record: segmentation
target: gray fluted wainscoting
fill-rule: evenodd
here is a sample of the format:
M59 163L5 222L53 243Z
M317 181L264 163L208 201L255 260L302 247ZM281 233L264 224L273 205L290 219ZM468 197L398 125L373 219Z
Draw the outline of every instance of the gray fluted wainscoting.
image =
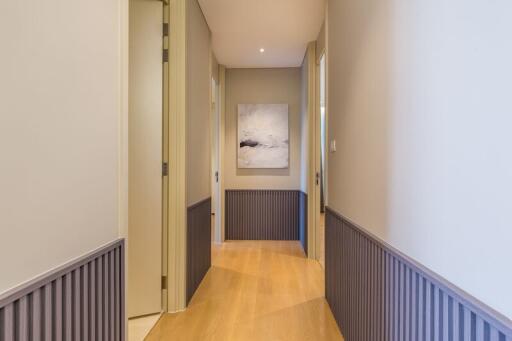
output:
M346 340L351 341L485 341L512 341L512 322L462 291L448 282L371 235L332 210L328 208L326 214L325 256L326 298Z
M299 195L300 191L296 190L226 190L226 240L299 240L299 222L300 218Z
M0 297L0 341L47 340L125 340L125 332L124 253L124 240L117 240L61 268L51 272L12 291Z
M211 198L206 199L189 207L187 211L187 262L186 267L187 271L186 280L186 287L187 305L211 266Z

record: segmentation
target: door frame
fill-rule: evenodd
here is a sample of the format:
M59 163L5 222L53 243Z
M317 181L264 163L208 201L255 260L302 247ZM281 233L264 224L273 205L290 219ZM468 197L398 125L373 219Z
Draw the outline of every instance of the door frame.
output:
M321 134L320 87L320 61L322 56L325 56L325 102L326 107L325 128L326 132L325 163L325 176L324 180L327 184L327 169L329 149L328 143L328 78L328 58L327 49L325 48L317 52L316 47L316 42L313 42L308 45L307 55L308 59L308 101L308 164L307 175L308 181L307 185L308 191L308 258L317 260L321 257L319 245L320 219L320 186L316 182L316 174L320 171L321 153L320 155ZM324 198L327 206L327 186L325 186Z
M314 41L309 43L306 51L307 61L307 72L308 76L307 85L307 107L308 137L307 188L308 199L307 204L307 216L308 225L307 241L307 254L309 259L317 259L317 226L315 210L316 186L316 125L316 82L316 77L317 73L316 66L316 42Z
M167 153L169 169L167 188L168 194L167 211L166 240L167 298L166 312L173 312L183 311L186 307L186 234L187 230L186 183L186 72L187 68L186 47L186 14L187 0L170 0L166 10L169 20L169 35L168 39L169 57L168 68L166 72L168 121L167 123L168 147Z
M162 120L163 124L162 131L163 144L162 149L162 162L167 165L168 170L167 175L162 177L162 264L162 312L168 312L168 286L169 278L168 274L169 264L168 236L169 232L168 226L169 222L169 177L171 176L169 170L169 83L169 62L164 63L162 69L163 75L162 90L163 94L162 113L163 117ZM169 28L170 15L169 4L167 1L163 1L163 24ZM163 50L169 50L170 46L170 41L169 32L163 35Z
M315 72L316 70L315 87L316 98L315 107L315 136L314 140L315 148L315 189L314 204L315 220L316 248L315 259L319 261L325 254L325 230L323 237L320 235L321 217L321 201L322 187L324 187L324 204L327 205L327 161L328 157L327 134L327 76L327 57L325 49L321 49L315 56ZM322 161L322 154L321 150L322 138L321 113L321 79L321 66L322 58L324 58L324 88L325 104L326 108L325 113L325 129L324 144L325 148L323 176L321 175L322 171L321 163ZM322 180L317 185L317 174L319 174ZM324 245L323 250L320 246L322 242L320 238L324 238Z
M219 207L220 211L220 243L225 242L225 183L224 174L225 166L224 162L225 150L225 130L226 102L225 100L226 96L226 69L224 65L219 65L219 79L218 83L219 87L219 98L218 96L219 104L219 181L220 203Z
M213 226L212 242L216 244L222 243L222 237L221 220L222 216L221 191L220 187L222 174L221 175L220 152L220 83L218 77L213 75L213 67L211 73L211 113L212 117L211 122L211 132L212 142L211 144L212 152L211 156L212 160L211 164L212 168L211 181L212 204Z

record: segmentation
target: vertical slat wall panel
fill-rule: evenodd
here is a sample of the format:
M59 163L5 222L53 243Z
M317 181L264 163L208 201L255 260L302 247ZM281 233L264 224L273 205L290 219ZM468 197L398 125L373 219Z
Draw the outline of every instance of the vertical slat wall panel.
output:
M53 307L53 292L52 290L53 284L49 283L44 286L44 306L45 308L43 317L44 321L44 341L52 340L53 330L52 326L54 325L52 320L54 308Z
M73 328L72 323L73 314L72 303L72 273L68 273L65 277L65 292L64 297L65 304L64 302L63 320L65 321L63 331L64 329L63 336L63 340L72 340L72 332Z
M72 278L73 280L72 286L73 286L72 304L73 308L73 340L81 340L80 330L81 310L81 297L83 294L80 289L80 268L74 270Z
M103 255L95 260L96 278L96 282L92 285L96 285L96 298L95 296L96 304L96 317L97 315L96 324L96 341L103 341Z
M512 341L512 321L495 312L491 309L374 237L327 207L326 212L325 250L325 290L326 298L346 340L365 341L491 341Z
M63 290L62 282L65 275L55 280L54 293L55 304L54 305L54 317L52 318L53 324L53 330L54 328L53 336L56 341L62 341L62 337L63 325L64 317L62 312L64 291Z
M89 284L89 278L90 266L91 265L87 264L82 267L81 288L82 296L81 294L82 304L81 332L82 340L89 340L89 332L90 324L89 319L90 315L89 310L89 295L90 291ZM115 328L119 328L116 325ZM118 274L115 275L118 276Z
M90 306L89 315L89 332L91 340L96 340L97 336L97 315L96 294L97 296L96 287L96 262L92 261L89 265L90 272L89 273L90 282L89 283L89 302Z
M114 253L115 257L114 278L114 288L118 288L120 285L121 269L120 250L115 248ZM120 320L121 316L115 312L114 317L114 340L122 339L120 332L121 321ZM119 306L123 312L124 308L121 304L120 299L121 295L122 297L122 292L118 290L115 290L114 298L115 300L114 309L118 309ZM84 327L84 340L88 340L88 329Z
M300 207L301 204L300 191L294 190L226 190L226 213L225 221L226 227L225 231L227 240L299 240L300 235L299 230L302 217Z
M2 309L3 311L3 324L1 329L0 327L0 331L4 331L3 332L4 341L8 341L15 340L15 325L16 327L15 318L15 312L14 307L15 303L10 303Z
M37 341L42 340L42 329L43 331L42 324L43 320L42 319L42 298L41 294L43 290L41 287L33 292L32 297L33 301L31 315L32 313L32 340Z
M17 319L20 323L17 323L17 338L21 341L29 341L29 300L30 296L28 295L23 297L19 301L18 314Z
M115 285L115 281L114 277L116 272L115 267L115 251L110 251L109 254L109 294L109 324L108 329L110 333L109 340L115 340L115 314L116 310L115 303L115 295L116 297L115 290L116 292Z
M209 198L187 208L187 260L186 267L187 271L186 280L186 284L187 304L199 286L202 280L208 271L211 265L211 199Z
M124 240L118 240L74 262L18 289L0 297L0 341L6 341L43 340L47 341L62 340L97 340L124 341ZM101 336L94 331L102 331Z

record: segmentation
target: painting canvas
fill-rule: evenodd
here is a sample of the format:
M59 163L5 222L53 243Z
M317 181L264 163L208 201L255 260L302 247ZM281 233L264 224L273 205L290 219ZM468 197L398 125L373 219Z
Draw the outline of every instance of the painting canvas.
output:
M288 104L238 104L238 168L289 168L289 139Z

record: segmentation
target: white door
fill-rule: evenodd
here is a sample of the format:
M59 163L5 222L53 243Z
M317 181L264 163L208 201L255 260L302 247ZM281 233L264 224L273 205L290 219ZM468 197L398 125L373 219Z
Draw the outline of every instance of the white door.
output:
M326 145L326 123L327 125L326 116L326 57L324 53L321 57L317 68L318 72L318 101L316 111L316 170L315 210L315 220L317 225L316 232L316 258L324 268L325 266L325 208L327 196L326 185L327 180L326 173L326 162L327 158Z
M162 1L130 0L129 61L129 221L128 244L128 293L127 298L128 317L134 317L161 312L162 240L162 99L162 25L163 9Z

